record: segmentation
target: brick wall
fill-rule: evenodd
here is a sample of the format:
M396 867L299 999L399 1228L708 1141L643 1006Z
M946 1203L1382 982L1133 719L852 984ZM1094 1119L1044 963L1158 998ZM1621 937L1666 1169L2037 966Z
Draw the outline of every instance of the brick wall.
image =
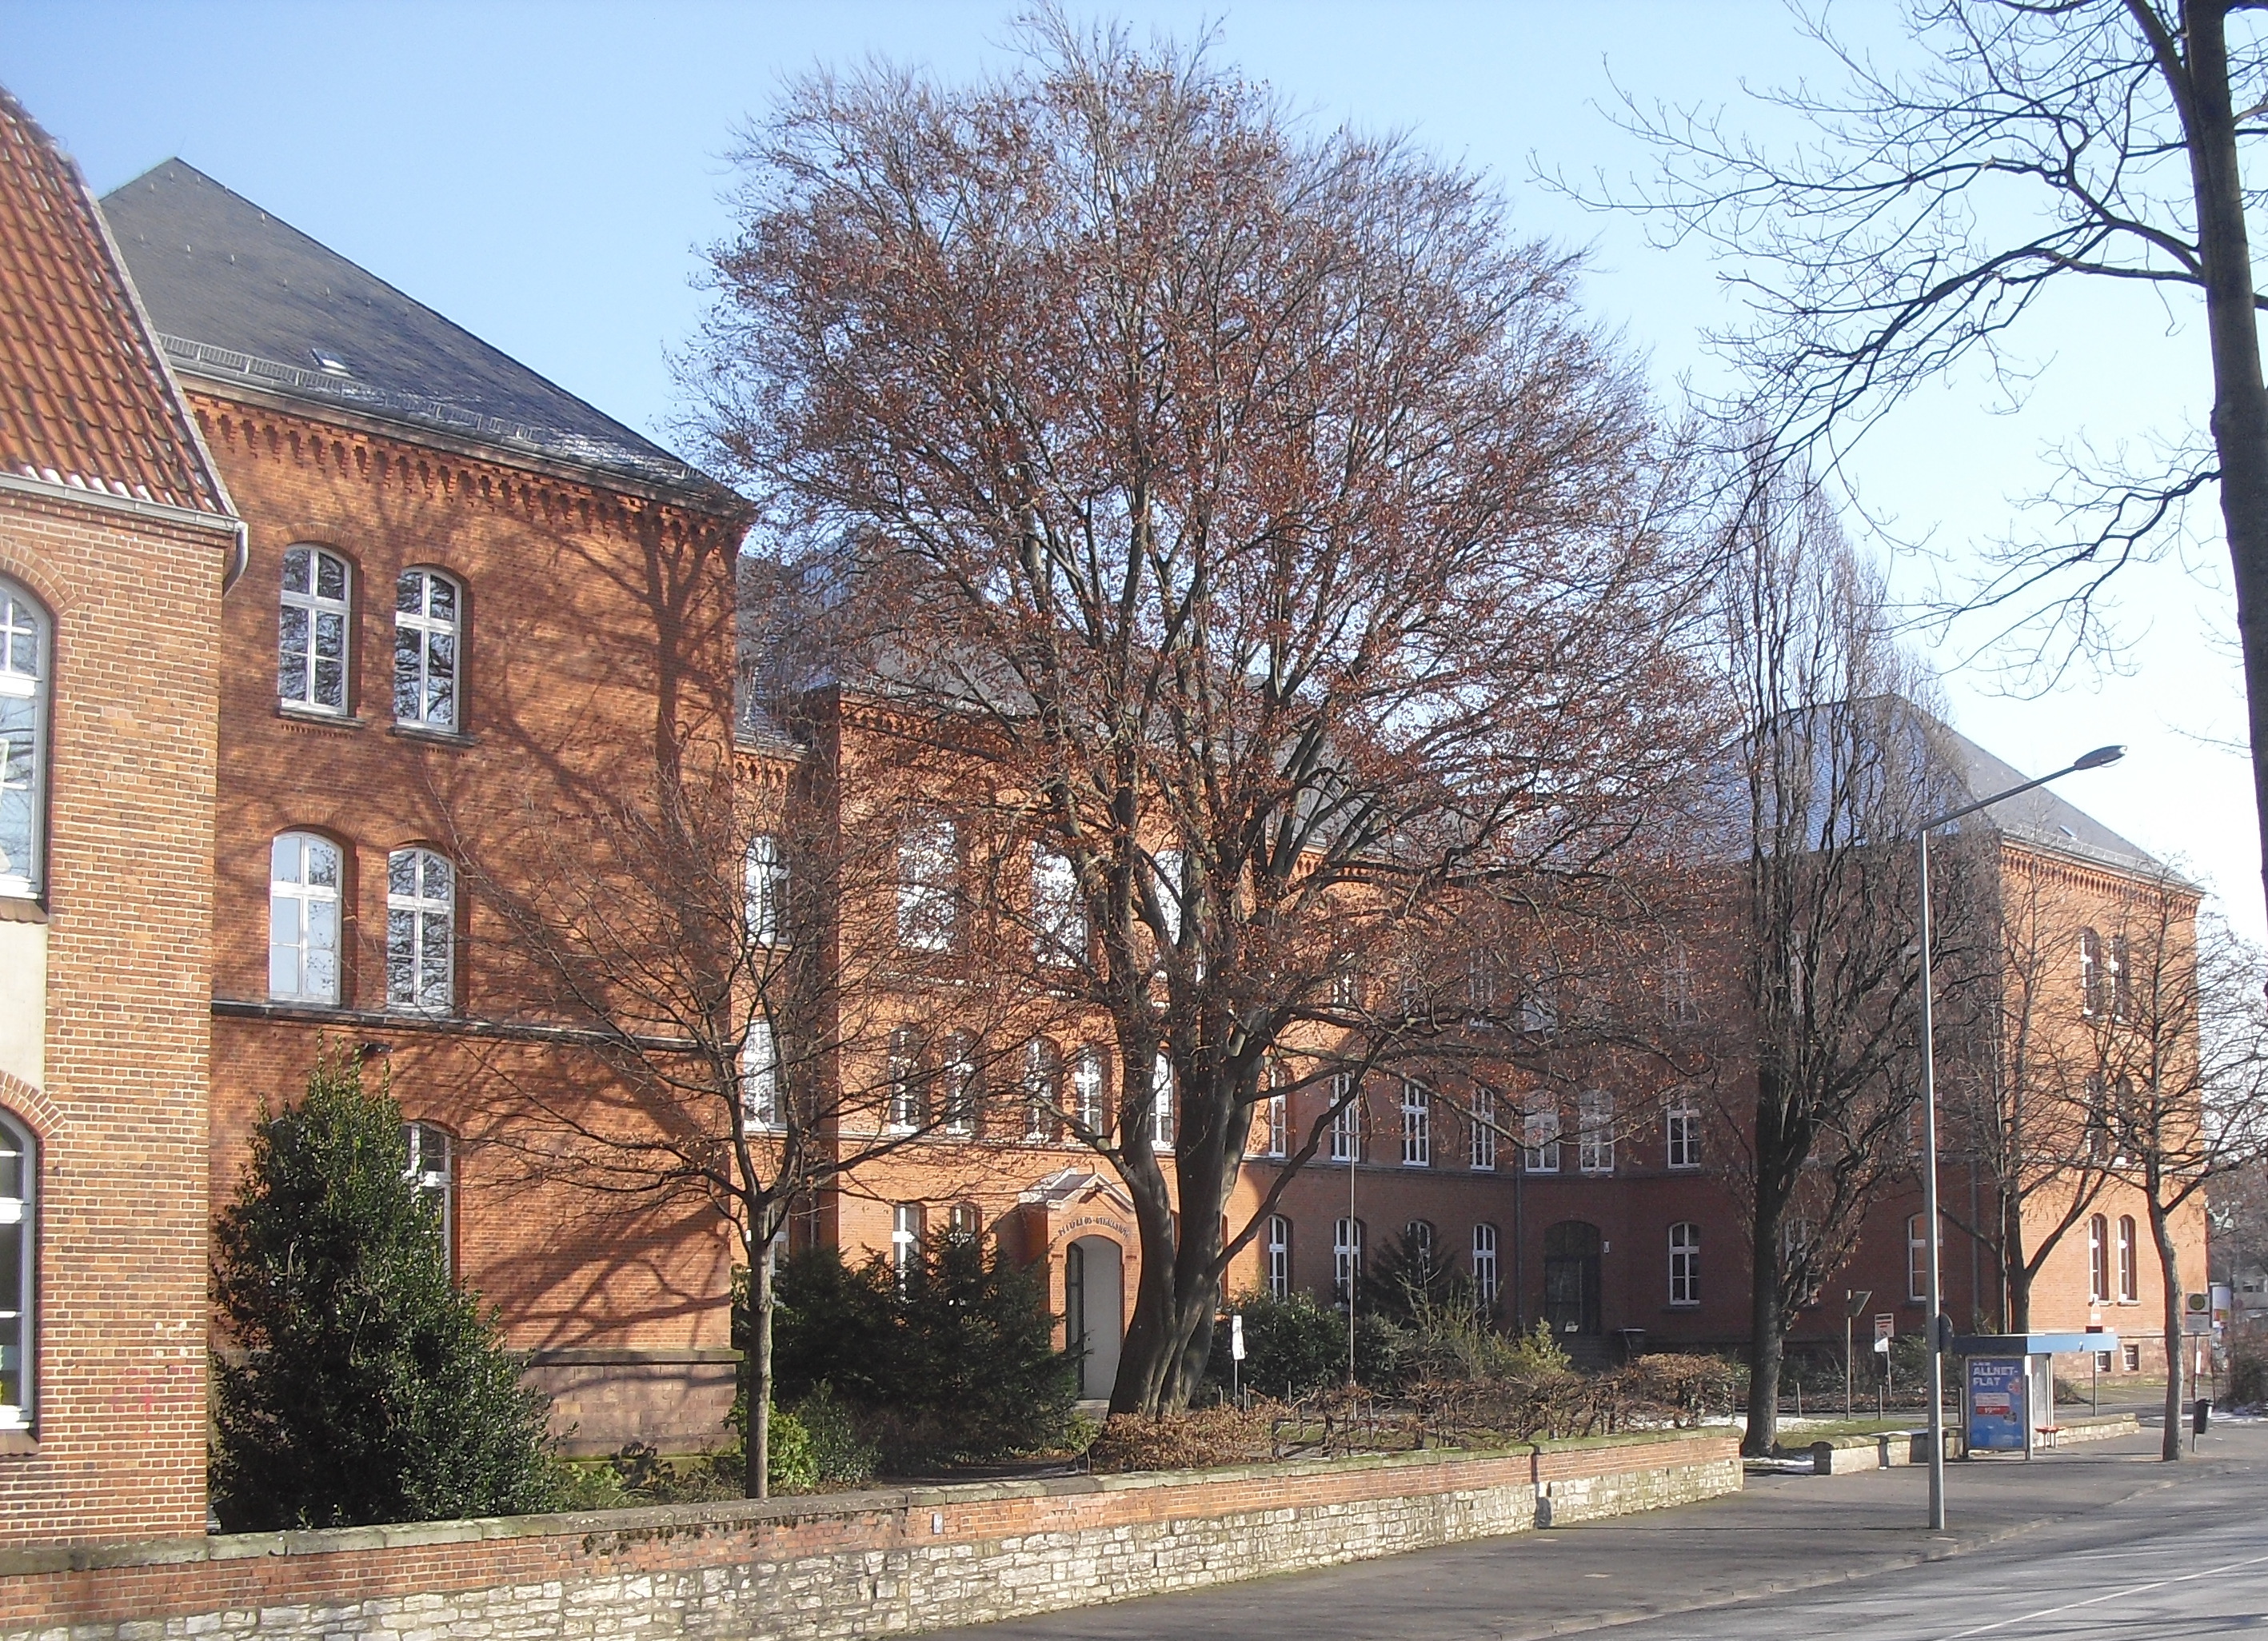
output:
M752 1635L816 1638L905 1633L1204 1586L1694 1500L1741 1488L1734 1436L1692 1433L1535 1447L1490 1456L1425 1453L1173 1475L1096 1477L375 1529L234 1537L106 1551L0 1553L0 1641L124 1641L191 1636L291 1641L420 1634L519 1633L576 1641L644 1637Z
M53 503L13 489L0 497L0 570L40 598L54 622L48 882L43 908L46 977L41 1063L0 1078L0 1100L35 1133L39 1157L32 1437L9 1432L0 1448L0 1543L201 1532L204 1519L206 1169L215 736L215 629L231 534L58 497Z

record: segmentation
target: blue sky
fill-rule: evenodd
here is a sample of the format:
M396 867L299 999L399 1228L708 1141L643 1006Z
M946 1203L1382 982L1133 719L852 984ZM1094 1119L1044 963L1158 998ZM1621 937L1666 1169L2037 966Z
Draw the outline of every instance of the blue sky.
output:
M725 161L735 126L762 110L784 76L876 53L963 75L999 56L1011 4L145 4L0 0L0 77L63 143L100 190L178 155L632 425L666 438L675 405L667 357L696 322L699 250L724 230ZM1824 67L1778 4L1759 0L1561 4L1128 4L1112 14L1185 38L1217 21L1219 52L1322 119L1396 129L1498 178L1521 228L1591 249L1586 298L1647 356L1666 392L1681 374L1713 375L1698 334L1728 314L1705 260L1651 249L1630 222L1594 215L1535 184L1535 171L1643 173L1649 158L1601 113L1617 82L1644 99L1734 105L1734 122L1772 134L1766 112L1742 112L1742 83L1776 84ZM2132 745L2125 764L2068 783L2070 800L2227 890L2232 917L2257 935L2264 927L2249 780L2242 757L2213 743L2241 738L2244 718L2214 541L2192 574L2171 566L2137 576L2124 595L2130 646L2116 675L2079 675L2040 699L2009 696L1989 666L1949 670L1947 688L1959 726L2021 768L2041 771L2106 740ZM2201 416L2207 387L2195 314L2118 290L2058 298L2059 333L2040 342L2043 376L2022 416L1994 415L1986 384L1965 380L1931 392L1870 445L1856 471L1865 501L1939 556L1896 558L1896 585L1914 592L2010 523L2011 499L2040 482L2042 448L2082 431L2106 443ZM1886 7L1843 7L1853 29L1880 29ZM1960 633L1935 659L1949 667L1970 648Z

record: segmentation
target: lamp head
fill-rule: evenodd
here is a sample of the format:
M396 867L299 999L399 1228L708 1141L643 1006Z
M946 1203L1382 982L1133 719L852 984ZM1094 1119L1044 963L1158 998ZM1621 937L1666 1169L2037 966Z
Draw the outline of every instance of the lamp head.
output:
M2126 748L2122 745L2114 744L2098 747L2084 754L2074 762L2073 768L2078 770L2092 769L2117 762L2124 755Z

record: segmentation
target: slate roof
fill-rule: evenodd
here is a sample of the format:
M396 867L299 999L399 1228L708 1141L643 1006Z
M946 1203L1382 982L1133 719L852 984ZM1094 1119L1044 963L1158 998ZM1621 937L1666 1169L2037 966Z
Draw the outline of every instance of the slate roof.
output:
M2146 875L2162 873L2165 866L2145 850L2066 800L2051 786L2038 789L1986 809L1981 817L2003 835L2021 842ZM1942 722L1928 719L1972 799L2019 784L2031 778Z
M432 428L508 453L521 452L660 488L718 513L743 510L733 492L474 335L176 158L106 195L100 204L168 355L179 372L219 384L251 386L320 408L345 408L415 428Z
M227 518L233 515L107 237L94 202L72 163L11 95L0 89L0 472Z

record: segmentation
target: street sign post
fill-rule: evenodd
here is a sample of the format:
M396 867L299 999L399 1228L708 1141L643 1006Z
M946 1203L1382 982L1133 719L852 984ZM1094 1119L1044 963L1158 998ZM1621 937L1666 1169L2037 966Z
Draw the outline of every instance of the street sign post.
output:
M1241 1402L1241 1363L1247 1357L1242 1314L1239 1312L1231 1314L1230 1353L1232 1359L1232 1402Z

